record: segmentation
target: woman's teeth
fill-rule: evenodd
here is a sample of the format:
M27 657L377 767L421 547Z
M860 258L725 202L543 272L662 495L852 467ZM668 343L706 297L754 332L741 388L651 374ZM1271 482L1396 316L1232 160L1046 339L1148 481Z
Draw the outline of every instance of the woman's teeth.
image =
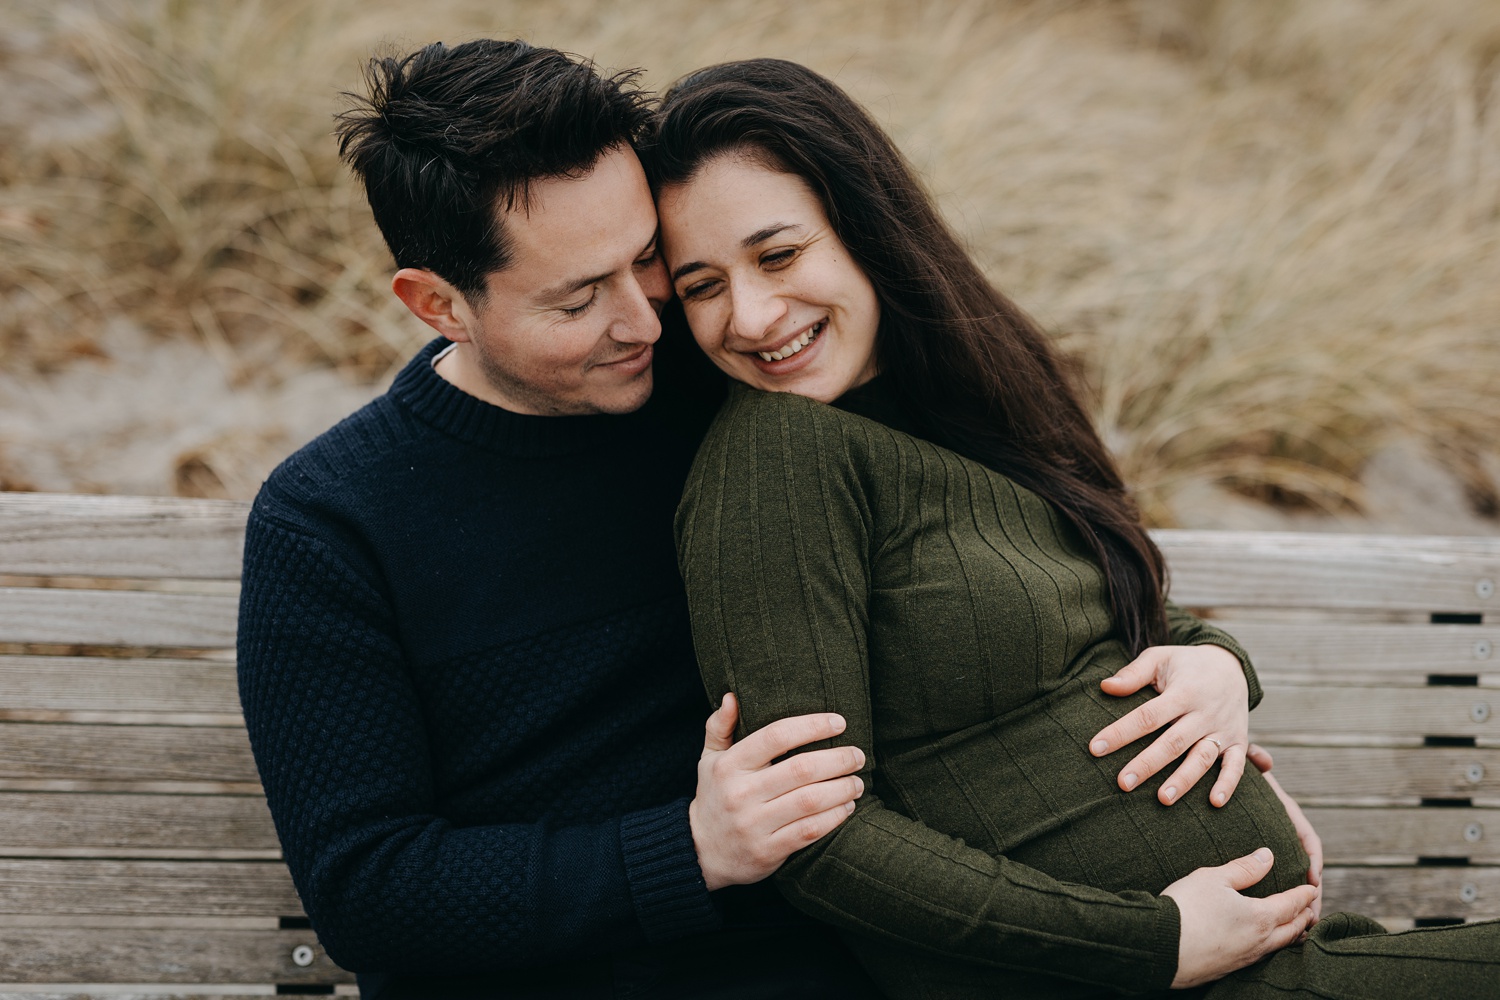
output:
M768 362L783 360L792 356L811 344L821 333L826 325L826 321L821 321L801 336L774 352L757 352L761 359Z

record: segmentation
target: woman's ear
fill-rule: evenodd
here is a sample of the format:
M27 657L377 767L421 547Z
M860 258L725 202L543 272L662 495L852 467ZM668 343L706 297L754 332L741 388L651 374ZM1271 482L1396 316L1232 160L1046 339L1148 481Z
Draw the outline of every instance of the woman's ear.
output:
M398 270L392 279L392 291L406 305L410 312L450 341L461 343L471 340L470 331L476 319L465 297L451 284L430 270L409 267Z

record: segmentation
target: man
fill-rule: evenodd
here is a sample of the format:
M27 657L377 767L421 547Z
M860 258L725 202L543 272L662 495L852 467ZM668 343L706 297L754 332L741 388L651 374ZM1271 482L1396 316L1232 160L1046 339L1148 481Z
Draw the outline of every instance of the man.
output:
M859 973L830 935L788 910L767 886L709 892L765 878L787 855L840 823L859 793L857 749L827 748L773 765L786 752L841 731L836 716L796 718L732 747L733 700L707 723L673 551L670 518L707 411L646 405L668 282L655 251L655 208L632 146L649 113L627 76L608 79L555 51L486 40L372 63L369 106L344 116L340 136L400 268L392 286L410 309L451 343L422 350L384 395L291 458L266 482L249 520L239 641L242 702L258 763L293 880L332 959L359 972L365 996L621 995L798 995L861 994Z
M664 338L659 318L670 289L655 248L656 212L633 146L649 115L628 74L602 79L585 63L519 42L480 41L371 63L369 101L342 117L340 138L398 266L392 290L439 335L400 372L390 391L292 456L265 483L248 522L238 653L245 719L288 866L329 956L359 973L364 997L551 996L864 996L870 986L829 932L790 912L762 881L793 851L837 827L861 793L858 750L831 745L783 758L842 731L834 715L783 720L731 745L737 709L731 697L707 721L672 544L671 515L713 402L712 380L692 378L693 348ZM1204 884L1198 910L1221 915L1200 945L1243 964L1262 943L1231 940L1233 928L1249 925L1225 876ZM1126 745L1184 710L1166 695L1101 733L1101 753ZM1167 736L1128 765L1142 780L1176 756ZM1147 666L1111 694L1165 680ZM1245 681L1234 668L1228 701L1244 704Z

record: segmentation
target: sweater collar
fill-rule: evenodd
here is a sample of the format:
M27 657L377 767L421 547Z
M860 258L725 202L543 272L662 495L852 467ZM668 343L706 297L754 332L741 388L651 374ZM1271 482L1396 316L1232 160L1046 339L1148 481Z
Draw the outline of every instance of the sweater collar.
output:
M470 395L442 378L433 367L433 359L449 343L441 337L425 345L396 376L389 394L431 426L468 444L517 457L545 457L586 452L617 440L631 422L631 415L538 416L515 413Z

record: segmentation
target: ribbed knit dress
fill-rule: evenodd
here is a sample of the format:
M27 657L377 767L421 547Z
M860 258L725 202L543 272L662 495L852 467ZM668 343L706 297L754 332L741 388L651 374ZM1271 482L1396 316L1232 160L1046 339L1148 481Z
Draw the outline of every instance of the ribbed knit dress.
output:
M679 559L688 591L697 654L709 693L737 692L748 732L781 717L831 709L848 718L847 737L866 751L866 793L846 824L788 862L777 877L789 900L841 928L884 990L896 997L1071 997L1165 990L1176 971L1179 928L1177 906L1158 892L1181 876L1271 846L1275 869L1251 891L1260 896L1300 885L1309 864L1282 805L1252 767L1225 808L1210 807L1206 780L1170 808L1154 796L1169 769L1127 795L1116 786L1117 770L1140 746L1097 760L1086 751L1090 737L1149 697L1109 698L1098 685L1130 660L1113 627L1102 574L1080 536L1047 502L980 464L839 406L879 413L885 407L878 379L835 405L735 387L700 449L677 517ZM1245 656L1230 637L1173 608L1170 635L1174 644L1216 643Z

